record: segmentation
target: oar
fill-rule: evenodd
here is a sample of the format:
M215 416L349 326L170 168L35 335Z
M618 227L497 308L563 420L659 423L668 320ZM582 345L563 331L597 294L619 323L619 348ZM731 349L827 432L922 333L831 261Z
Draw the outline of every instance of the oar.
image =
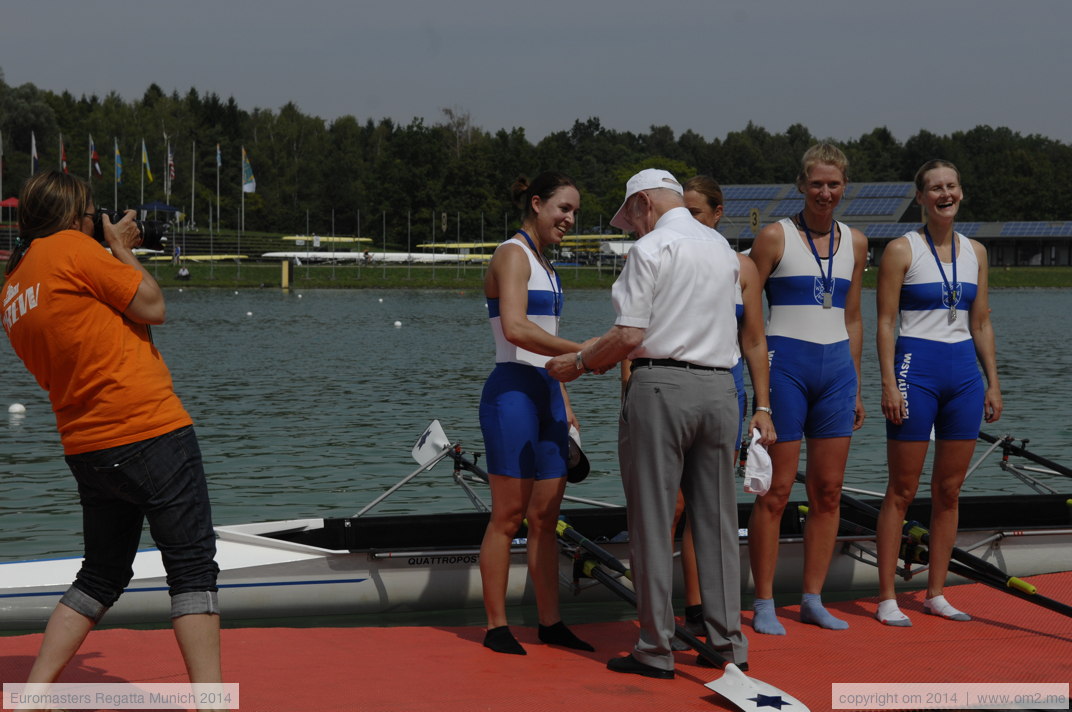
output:
M990 443L1002 443L1001 447L1008 452L1031 460L1052 470L1056 473L1068 477L1072 477L1072 470L1056 463L1044 457L1035 454L1028 451L1022 447L1012 444L1012 438L997 438L984 432L980 431L979 438Z
M952 559L972 568L1003 580L1003 585L1034 595L1038 592L1034 586L1019 578L1006 573L995 565L960 548L954 546L951 553ZM848 494L843 490L841 494L841 501L875 520L876 526L880 513L879 509ZM913 541L929 545L930 531L917 522L904 523L904 533ZM804 482L805 477L799 472L797 476L798 481Z
M956 561L975 570L1002 580L1002 585L1012 589L1016 589L1028 594L1037 594L1036 587L1020 578L1007 573L995 565L961 548L954 546L951 551L951 560ZM904 522L903 531L911 541L930 546L930 531L917 522ZM877 521L880 510L868 504L849 495L842 494L842 499L856 509L873 517Z
M962 577L987 585L1043 607L1072 617L1072 607L1038 593L1037 587L1017 577L1012 576L995 565L980 558L958 547L953 547L949 570ZM872 517L877 521L879 510L873 506L842 492L841 497L842 501L859 511ZM902 546L902 557L907 564L913 562L929 564L929 551L919 546L915 546L906 551ZM905 529L911 541L926 544L929 540L929 531L915 522L905 523ZM875 534L873 530L854 523L847 522L859 531L869 534ZM803 479L803 475L798 473L798 479Z
M951 558L965 565L994 577L1002 580L1003 585L1033 595L1037 593L1036 587L1020 578L1008 574L994 564L957 547L954 547ZM910 541L930 546L930 531L915 521L905 523L904 530Z
M728 661L711 646L692 635L680 625L675 625L675 636L686 643L708 660L721 666L724 674L718 679L705 684L706 687L716 692L738 708L750 712L765 709L778 709L808 712L807 706L795 698L770 684L748 677L734 664ZM635 607L636 603L636 594L616 577L603 568L605 566L629 578L631 573L615 556L581 534L564 520L560 520L556 530L559 536L582 547L590 556L584 563L583 569L585 573L606 586L614 593Z
M1004 580L1003 575L994 575L988 572L979 571L956 560L950 560L948 570L955 574L978 582L1066 616L1072 618L1072 606L1037 593L1036 587L1021 581L1025 587L1012 587ZM919 545L909 547L909 551L902 552L907 563L909 558L918 563L929 564L929 550Z
M992 571L982 571L953 559L948 564L949 571L964 578L983 584L1056 612L1072 617L1072 606L1037 593L1037 587L1015 577L1010 577L995 566ZM929 565L929 550L917 541L903 543L899 554L906 564L915 563ZM875 536L876 532L854 521L841 519L841 526L850 533L868 536ZM1009 580L1015 580L1020 585L1010 585ZM806 514L808 508L803 506L799 508Z
M429 470L451 452L451 447L448 443L410 474L404 477L395 484L356 513L352 518L357 518L362 516L374 507L411 480L423 472Z

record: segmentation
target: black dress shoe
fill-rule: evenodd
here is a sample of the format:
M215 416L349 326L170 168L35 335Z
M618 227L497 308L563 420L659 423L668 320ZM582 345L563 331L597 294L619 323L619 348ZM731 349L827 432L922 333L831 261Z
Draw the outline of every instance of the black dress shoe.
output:
M708 668L722 668L722 665L717 664L710 660L702 654L697 656L696 663L698 666ZM748 672L749 667L747 662L743 662L736 665L742 672Z
M607 664L608 669L616 672L623 673L635 674L658 679L672 679L676 676L674 670L665 670L649 665L637 660L631 654L623 657L611 659Z

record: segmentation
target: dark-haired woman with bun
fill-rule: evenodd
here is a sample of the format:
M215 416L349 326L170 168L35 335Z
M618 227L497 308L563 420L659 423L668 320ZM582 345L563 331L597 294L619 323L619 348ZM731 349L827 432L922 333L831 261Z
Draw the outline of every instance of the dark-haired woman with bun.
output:
M910 619L897 606L894 584L904 516L917 491L933 429L935 444L933 467L928 582L924 611L954 621L969 621L971 616L951 606L942 593L957 529L959 493L975 448L981 421L996 422L1002 413L1002 402L996 364L995 340L988 305L988 260L984 246L954 231L954 220L963 196L959 172L951 162L932 159L915 174L916 199L924 211L925 226L890 242L882 256L877 286L877 342L882 384L881 408L886 419L889 480L878 523L879 606L875 616L882 623L900 628L912 625ZM987 383L985 387L977 363L981 364ZM899 320L899 337L893 336Z
M550 356L581 351L584 345L557 336L563 301L562 283L543 250L560 242L573 226L581 198L573 180L558 172L544 172L530 183L521 177L513 187L513 195L523 214L521 229L494 251L485 280L485 292L496 351L496 363L483 388L480 405L480 422L485 445L493 509L481 547L480 566L488 628L483 645L499 653L525 655L525 651L508 628L505 607L511 544L524 519L527 527L528 567L536 597L541 642L589 651L594 648L578 638L562 623L559 611L558 550L555 530L566 483L569 427L577 424L563 386L548 375L545 365Z

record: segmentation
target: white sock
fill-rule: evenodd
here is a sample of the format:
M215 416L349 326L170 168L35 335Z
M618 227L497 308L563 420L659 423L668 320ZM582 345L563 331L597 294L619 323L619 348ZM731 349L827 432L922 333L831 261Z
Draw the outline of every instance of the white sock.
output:
M880 602L876 614L876 618L884 624L897 627L911 627L911 620L899 609L896 599L887 599Z
M925 598L924 607L927 612L933 615L938 615L949 620L960 621L970 621L971 617L967 614L954 608L945 598L943 594L932 598Z

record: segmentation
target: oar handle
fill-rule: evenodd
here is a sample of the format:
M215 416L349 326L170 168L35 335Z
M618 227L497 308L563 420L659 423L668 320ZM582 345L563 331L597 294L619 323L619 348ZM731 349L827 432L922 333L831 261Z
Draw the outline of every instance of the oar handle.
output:
M1021 591L1026 594L1031 595L1037 595L1037 588L1033 585L1017 577L1010 577L1008 580L1006 585L1011 588Z
M1068 617L1072 617L1072 606L1036 593L1030 593L977 571L954 560L949 563L949 571L961 576L1006 592L1019 598L1061 614Z

